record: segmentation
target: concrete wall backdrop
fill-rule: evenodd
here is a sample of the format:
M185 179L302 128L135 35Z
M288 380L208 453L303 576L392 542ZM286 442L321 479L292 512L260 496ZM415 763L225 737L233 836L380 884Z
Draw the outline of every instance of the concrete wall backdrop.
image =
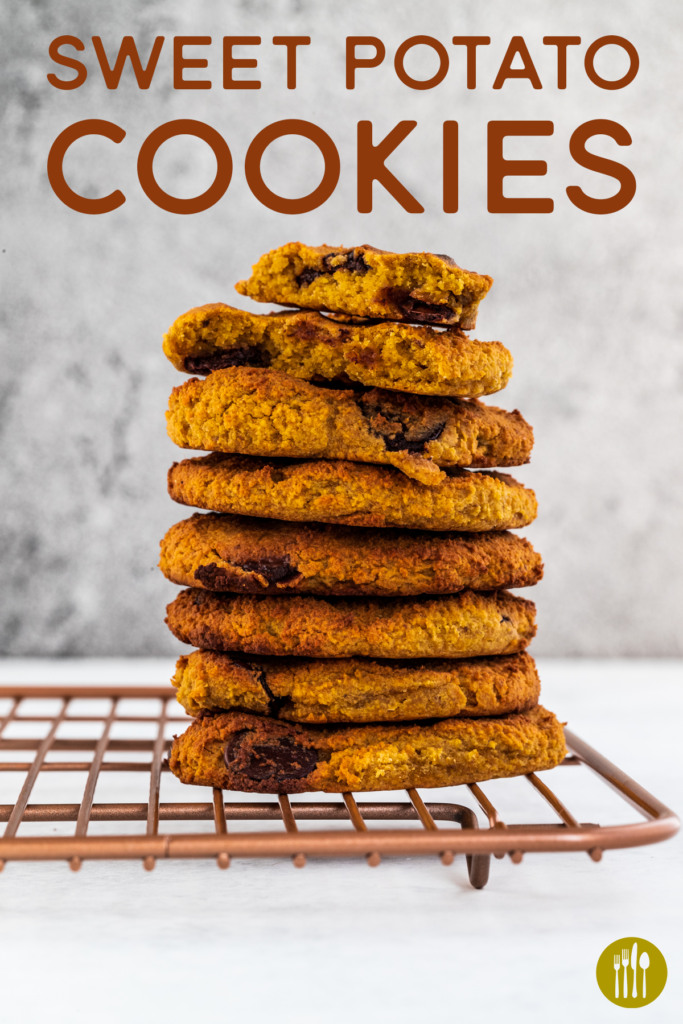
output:
M559 655L673 655L683 653L681 545L681 414L682 372L680 50L683 10L674 0L643 5L632 0L579 0L571 5L485 0L476 3L357 0L254 0L235 2L28 0L4 6L2 117L2 482L2 650L12 654L166 654L180 649L163 624L164 606L176 590L156 570L158 540L169 525L188 513L165 496L165 471L177 452L165 436L164 411L168 391L182 379L160 353L161 335L175 317L193 305L218 300L246 304L231 288L262 252L293 239L451 253L461 264L493 275L497 283L482 307L476 337L502 340L516 356L515 380L494 402L521 409L537 430L533 463L516 474L538 491L541 516L527 533L546 559L546 580L532 593L541 613L536 653ZM290 217L269 212L252 196L244 181L243 158L250 140L263 126L287 116L311 120L331 134L343 158L340 185L328 203L308 215ZM176 216L156 208L143 194L134 171L140 143L161 123L183 116L209 122L227 138L236 165L229 191L214 208L196 216ZM507 194L552 196L556 207L552 215L491 215L486 211L486 126L488 119L552 119L553 137L509 141L505 156L548 160L547 177L508 182ZM602 138L592 148L627 164L637 176L638 194L625 211L593 217L570 205L564 187L576 183L597 197L615 192L615 183L576 166L568 155L568 138L579 124L602 116L627 126L634 144L625 150ZM406 117L419 123L389 164L426 207L423 215L408 214L378 185L372 214L355 212L355 137L357 120L371 119L379 138ZM74 146L64 165L73 188L93 198L120 187L128 202L108 216L85 216L71 211L54 196L45 174L52 140L71 123L90 116L112 120L128 132L122 145L93 137ZM412 91L396 79L392 57L401 40L421 33L437 37L452 52L449 76L434 90ZM201 142L187 137L167 144L154 165L161 185L177 196L196 196L212 181L216 162ZM589 83L582 66L586 44L611 33L634 41L642 61L637 79L624 90L604 91ZM127 66L116 92L104 86L89 38L100 34L111 58L125 35L133 35L146 56L156 35L167 37L152 87L141 92ZM285 195L304 195L318 183L322 161L311 144L302 140L277 143L264 160L265 181ZM236 74L262 79L260 91L225 91L221 86L221 36L261 35L258 70ZM171 62L173 35L210 35L209 65L185 76L213 79L211 91L173 91ZM67 33L84 39L88 81L76 91L58 91L45 81L53 67L46 52L51 39ZM443 214L440 200L441 123L448 118L460 121L460 213ZM360 73L354 92L344 87L344 38L350 34L379 35L388 47L383 67ZM491 85L511 36L523 34L544 85L542 91L519 79L494 92ZM310 34L313 44L300 52L297 90L284 89L284 52L269 41L278 34ZM464 51L451 46L452 35L490 35L493 43L480 49L477 90L465 89ZM582 46L569 49L567 90L558 91L555 48L542 45L543 35L581 35ZM607 78L624 73L623 53L604 50L598 67ZM426 78L434 69L427 51L414 51L409 71Z

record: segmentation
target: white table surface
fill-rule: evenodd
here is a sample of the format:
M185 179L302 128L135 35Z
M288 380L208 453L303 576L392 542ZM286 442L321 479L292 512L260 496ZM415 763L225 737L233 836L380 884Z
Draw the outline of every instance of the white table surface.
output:
M656 943L667 958L670 977L663 995L639 1014L656 1022L683 1020L681 838L660 845L607 853L598 865L581 853L527 855L521 865L493 859L489 886L477 892L468 885L464 857L445 869L437 860L392 859L371 870L362 862L312 862L302 871L287 861L234 861L229 871L219 871L213 862L162 862L149 874L136 862L90 862L76 875L61 863L9 863L0 877L0 1020L13 1024L110 1024L175 1021L304 1024L423 1021L431 1016L443 1021L603 1022L618 1018L622 1010L602 997L595 982L595 964L602 949L618 937L636 935ZM545 703L574 730L676 811L683 811L680 730L683 719L683 663L668 661L546 661L539 662ZM17 660L0 661L0 682L166 682L173 668L170 660ZM614 823L638 818L583 768L565 768L556 788L580 819ZM524 779L485 785L507 820L539 819L540 801ZM57 793L65 777L51 774L41 780L43 798L77 800ZM422 792L425 798L469 802L464 788ZM187 797L162 788L162 800ZM163 787L180 784L165 775Z

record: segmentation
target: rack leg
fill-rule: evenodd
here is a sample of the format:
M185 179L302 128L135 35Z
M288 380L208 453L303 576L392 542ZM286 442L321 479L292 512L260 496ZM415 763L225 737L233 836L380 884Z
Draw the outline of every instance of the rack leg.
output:
M476 889L481 889L485 887L489 879L491 854L467 854L466 859L470 884ZM463 808L462 816L460 822L462 829L474 829L478 828L478 822L475 814L470 808Z

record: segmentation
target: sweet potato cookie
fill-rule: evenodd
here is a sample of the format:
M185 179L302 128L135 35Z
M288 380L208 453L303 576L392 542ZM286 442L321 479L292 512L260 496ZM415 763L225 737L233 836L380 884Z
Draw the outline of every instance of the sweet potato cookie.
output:
M173 583L215 591L267 594L309 593L324 596L409 596L422 594L455 593L463 589L486 590L532 586L542 578L542 560L526 539L507 532L463 533L364 528L294 523L243 516L197 513L171 527L161 543L160 569Z
M466 590L456 595L432 598L322 598L310 596L277 596L227 595L196 589L183 590L167 608L166 624L179 640L200 648L265 655L286 655L332 658L360 656L386 658L454 658L516 653L525 649L536 634L534 603L503 591L485 593Z
M535 494L508 475L495 472L474 472L458 468L446 470L447 480L438 486L428 486L411 479L393 467L343 461L290 461L213 453L209 456L173 463L168 475L169 496L179 503L209 510L278 519L335 523L356 526L385 527L395 526L413 529L483 531L524 527L532 522L538 512Z
M460 268L450 256L428 253L391 253L366 245L348 248L323 245L314 247L293 241L262 256L252 269L252 277L235 285L237 291L257 301L358 316L434 324L458 324L466 330L475 326L478 307L493 283L493 278Z
M284 312L258 315L217 302L192 309L177 319L164 337L164 353L178 370L203 375L230 366L270 367L302 379L333 380L415 393L474 398L504 389L512 374L512 356L499 341L485 342L467 338L457 327L443 330L392 322L337 322L316 312Z
M352 461L389 464L425 484L432 485L447 479L439 467L463 466L486 467L521 465L529 461L534 432L518 411L508 412L473 400L409 395L378 389L363 392L320 387L276 370L241 367L216 371L204 380L193 378L173 390L166 415L168 436L182 448L273 457L344 459Z
M404 721L413 719L497 715L528 710L538 702L540 684L533 659L525 653L508 656L441 661L410 662L393 660L378 661L355 658L317 660L302 658L258 658L247 660L215 651L197 651L178 660L173 681L179 702L192 717L204 710L240 710L263 714L286 721L309 723Z
M276 793L381 791L417 787L431 788L479 782L494 778L516 776L555 767L565 756L564 731L554 715L538 705L527 712L491 718L466 719L452 718L428 724L395 724L347 726L295 725L236 711L215 715L205 713L174 741L169 757L170 770L184 783L245 792Z

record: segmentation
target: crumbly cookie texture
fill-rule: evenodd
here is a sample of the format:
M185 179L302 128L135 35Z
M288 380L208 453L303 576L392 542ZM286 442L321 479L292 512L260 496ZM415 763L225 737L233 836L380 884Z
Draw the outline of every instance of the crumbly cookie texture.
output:
M357 391L321 387L276 370L239 367L216 371L204 380L193 378L172 390L166 415L168 435L182 448L273 457L320 458L389 464L429 486L447 479L439 467L463 466L486 467L521 465L529 461L534 432L518 411L510 412L472 400L417 396L377 389Z
M534 493L508 475L493 471L477 472L456 468L446 470L447 480L437 486L428 486L412 479L393 467L335 460L299 461L214 453L202 458L184 460L173 464L168 475L169 495L178 503L214 511L295 521L309 521L371 527L402 527L412 529L477 531L502 530L527 526L536 518L537 503Z
M525 711L537 704L541 686L533 659L528 654L455 660L432 660L419 663L392 660L279 658L255 658L249 660L225 653L202 650L180 658L172 681L177 690L177 700L192 717L204 710L239 710L268 715L286 721L310 723L406 721L411 719L487 716Z
M285 655L331 658L360 656L386 658L456 658L518 653L526 648L536 634L534 603L503 591L484 593L467 590L447 597L397 598L323 598L311 596L264 596L219 594L199 589L183 590L167 608L166 624L179 640L200 648L265 655Z
M197 513L171 527L161 542L160 568L166 577L176 584L214 591L271 594L309 593L324 596L409 596L423 594L454 593L464 589L487 590L533 586L543 577L542 559L527 540L509 532L463 533L331 526L318 523L304 524L217 513Z
M523 713L490 718L450 718L427 724L380 724L349 726L323 726L291 724L237 711L214 715L207 713L193 722L184 734L175 738L169 757L170 770L184 783L245 792L276 793L328 792L333 793L440 787L479 782L494 778L517 776L554 767L561 762L566 752L562 727L553 714L539 705Z
M510 352L499 341L483 342L466 337L458 327L441 330L402 323L355 320L341 322L311 311L254 314L217 302L192 309L174 321L163 341L164 353L178 370L201 375L230 366L270 367L307 380L333 380L414 393L473 398L494 393L504 388L511 378L513 362Z
M354 247L310 246L293 241L262 256L252 269L252 277L235 285L238 292L260 302L274 302L286 306L400 321L449 325L458 324L465 330L475 326L478 307L493 283L492 277L461 269L450 256L428 253L392 253L367 245Z

